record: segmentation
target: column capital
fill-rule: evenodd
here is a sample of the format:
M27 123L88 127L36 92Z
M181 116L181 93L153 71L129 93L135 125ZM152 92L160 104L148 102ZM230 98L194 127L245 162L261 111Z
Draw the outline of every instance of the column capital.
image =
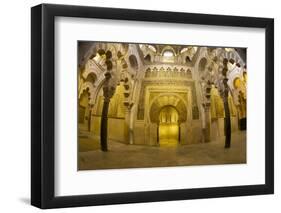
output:
M109 86L105 86L104 85L103 90L104 101L109 102L112 97L113 96L115 91L115 87L111 86L107 85Z
M89 102L88 104L89 108L93 108L94 106L94 104Z
M204 103L202 104L205 111L205 112L210 110L211 103L207 102L208 103Z
M126 110L127 109L129 111L130 111L134 104L133 102L126 102L125 100L124 105Z
M105 81L103 87L103 91L104 101L109 102L111 98L114 94L115 90L115 87L110 80L111 78L112 80L112 74L108 71L104 74L105 76Z

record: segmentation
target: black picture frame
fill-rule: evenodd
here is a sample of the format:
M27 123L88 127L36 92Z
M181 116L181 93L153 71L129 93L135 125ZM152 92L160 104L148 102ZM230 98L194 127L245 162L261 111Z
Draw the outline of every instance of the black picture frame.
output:
M114 204L148 202L220 197L268 194L274 193L274 19L266 18L215 15L171 12L107 8L97 7L75 6L46 4L42 4L31 8L31 125L31 204L37 207L45 209L50 208L70 207ZM54 196L55 182L54 158L55 140L55 112L54 57L55 46L54 41L54 21L57 16L69 17L92 18L154 22L158 22L191 24L261 28L265 29L266 38L265 59L265 92L266 96L265 141L265 184L257 185L229 186L208 188L186 189L121 193L99 194L85 195L62 196L58 197Z

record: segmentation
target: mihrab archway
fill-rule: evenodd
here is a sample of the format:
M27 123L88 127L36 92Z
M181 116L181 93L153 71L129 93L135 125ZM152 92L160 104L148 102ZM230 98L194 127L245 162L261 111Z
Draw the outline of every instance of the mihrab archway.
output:
M149 116L150 123L157 124L157 128L156 132L157 136L157 145L175 145L180 144L182 136L186 129L181 130L181 124L185 124L187 120L187 105L181 96L171 93L166 93L156 97L153 99L150 107Z
M180 141L180 133L179 118L179 114L176 108L172 106L168 105L163 107L162 107L159 113L158 137L160 146L173 146L177 145Z

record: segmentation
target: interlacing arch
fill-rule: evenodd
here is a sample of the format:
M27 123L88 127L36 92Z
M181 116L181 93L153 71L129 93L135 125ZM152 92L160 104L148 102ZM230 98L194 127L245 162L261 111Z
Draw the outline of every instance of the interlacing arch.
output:
M79 98L79 100L84 91L88 91L90 99L91 100L93 100L95 92L95 89L92 83L88 81L87 81L83 83L78 95Z
M245 65L245 63L237 52L233 50L228 50L230 51L221 51L221 53L219 57L219 62L221 63L220 66L225 58L226 59L231 63L236 63L236 65L240 67L244 67Z
M243 73L246 72L245 65L245 63L237 52L232 50L228 51L225 51L221 48L217 48L210 51L208 55L206 50L201 57L198 61L199 65L198 64L200 78L206 82L215 83L213 84L217 85L223 82L219 82L217 76L218 76L224 71L225 67L224 68L224 63L227 63L227 69L226 74L228 81L229 87L231 91L234 89L233 82L235 78L240 77L238 78L243 78ZM203 64L204 66L201 65Z
M246 96L246 86L244 83L244 72L247 72L245 67L245 63L237 52L233 50L229 50L231 51L223 51L221 55L220 53L219 63L220 61L219 67L223 67L223 63L220 62L223 61L227 61L227 65L228 71L227 70L228 85L231 91L231 95L233 96L234 102L237 105L239 105L239 96L241 96L241 92L244 97ZM241 83L239 88L233 84L236 82L234 81L238 79Z
M241 119L246 118L246 89L247 69L243 60L245 49L206 47L198 47L179 45L110 43L106 42L89 42L81 44L81 49L79 53L79 61L83 53L86 60L84 66L79 66L79 81L78 96L81 106L79 106L79 115L85 115L79 124L84 131L86 123L91 134L98 138L102 151L107 151L107 134L111 140L115 140L129 144L143 144L156 145L158 141L160 132L165 130L164 126L171 124L163 122L171 115L166 113L165 118L161 110L167 107L176 111L178 141L182 144L206 142L212 141L216 130L220 131L220 136L226 134L225 148L230 148L230 135L232 122L237 126ZM114 132L118 126L118 133Z
M121 81L124 86L125 90L124 95L127 101L133 88L132 82L133 73L130 74L130 70L137 71L139 67L138 60L133 51L130 55L129 52L129 45L124 43L96 43L96 45L92 46L87 55L91 54L82 73L83 82L79 90L79 97L84 89L88 88L90 92L90 96L94 104L97 103L97 97L105 82L105 77L104 73L108 70L108 62L112 63L110 68L111 78L114 82L115 88ZM97 76L94 82L87 82L87 78L91 75ZM120 65L117 69L117 60Z
M187 106L188 106L185 100L179 95L175 93L164 93L162 94L157 96L152 99L149 108L149 116L150 122L157 123L159 115L160 110L165 106L172 106L176 108L179 113L179 121L181 122L185 122L187 119Z
M177 54L177 53L173 47L168 45L169 46L166 46L162 49L161 54L163 56L165 52L172 52L173 56L176 56Z

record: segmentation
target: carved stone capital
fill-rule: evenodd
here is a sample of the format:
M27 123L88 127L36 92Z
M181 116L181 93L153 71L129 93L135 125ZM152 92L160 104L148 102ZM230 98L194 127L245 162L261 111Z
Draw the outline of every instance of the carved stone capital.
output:
M108 71L104 74L105 76L105 81L103 87L103 91L104 101L109 102L112 97L114 94L116 88L114 84L113 85L111 78L112 80L112 74Z
M89 106L89 110L92 110L94 108L94 104L90 103L87 105Z
M210 110L211 103L210 102L206 102L202 104L205 111L205 112Z
M105 86L104 85L103 90L104 101L108 101L109 102L112 97L113 96L115 91L115 87L111 86Z
M134 104L133 102L125 101L124 100L124 105L127 110L130 111Z

